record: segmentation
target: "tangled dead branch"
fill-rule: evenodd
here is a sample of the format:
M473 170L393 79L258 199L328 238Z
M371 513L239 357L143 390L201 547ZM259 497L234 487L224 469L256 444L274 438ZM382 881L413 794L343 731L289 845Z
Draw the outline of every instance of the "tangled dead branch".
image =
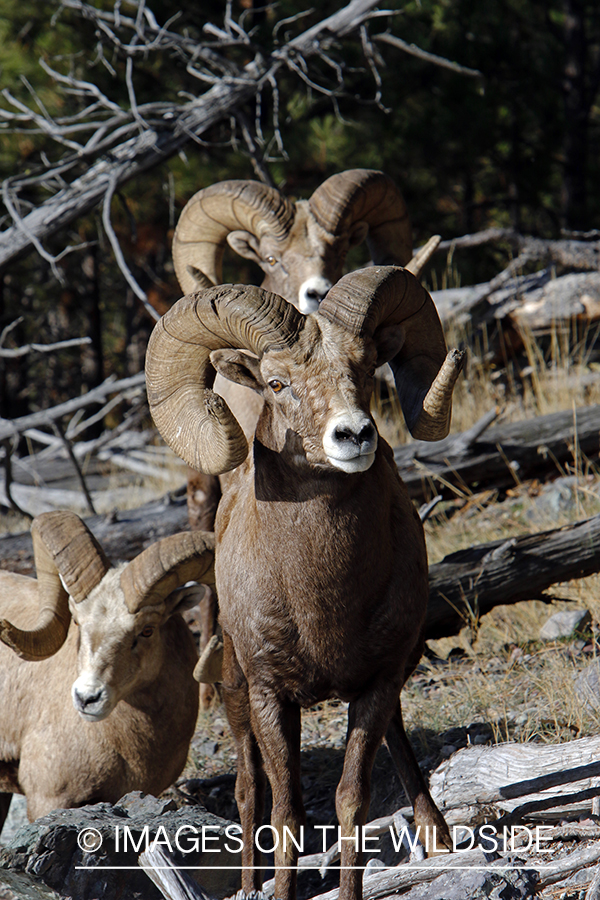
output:
M32 248L46 259L60 282L59 258L82 245L67 246L58 257L47 250L43 241L100 203L103 208L103 224L120 268L133 291L155 319L156 314L129 267L111 223L111 198L125 182L170 158L190 142L203 143L207 131L218 122L231 121L230 142L236 142L235 120L258 177L269 182L267 164L273 146L280 157L285 154L280 127L280 84L282 73L291 72L311 91L329 98L337 112L337 101L346 89L346 69L340 42L347 38L359 42L373 86L372 97L363 100L381 105L380 56L373 41L380 40L414 54L415 48L393 40L389 30L380 35L369 35L368 22L393 13L375 9L378 0L353 0L335 13L293 37L289 34L305 14L281 20L273 28L273 50L256 43L254 31L246 29L246 11L236 22L227 3L222 27L206 23L202 41L176 31L176 16L161 26L144 0L130 0L136 15L125 15L117 1L112 10L100 9L82 0L60 0L55 18L68 12L92 23L97 37L94 63L118 75L110 59L122 59L128 104L121 105L104 94L97 85L41 61L42 67L68 95L75 97L83 108L64 116L51 116L30 85L31 102L28 106L4 90L5 107L0 109L0 131L44 135L65 152L53 163L44 158L36 169L9 177L1 184L7 227L0 234L0 269ZM136 93L136 66L152 54L169 53L187 73L195 78L205 91L187 95L185 103L163 101L139 103ZM50 197L36 207L26 197L32 188L48 190ZM273 134L269 138L262 133L260 118L269 105ZM256 121L251 125L243 108L253 102ZM430 58L436 65L456 65L440 58Z

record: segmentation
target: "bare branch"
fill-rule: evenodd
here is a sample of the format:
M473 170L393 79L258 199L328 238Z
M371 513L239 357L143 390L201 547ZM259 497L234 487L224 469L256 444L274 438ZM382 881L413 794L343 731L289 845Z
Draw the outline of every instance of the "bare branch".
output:
M372 39L382 42L387 43L409 54L426 61L466 76L472 77L483 78L483 74L478 70L473 69L460 65L445 58L421 49L414 44L410 44L395 36L387 32L378 35L374 35Z
M50 344L40 344L32 343L13 349L7 349L0 346L0 358L7 358L12 359L22 357L32 352L46 353L78 346L86 345L91 343L91 338L87 337L69 339Z
M117 184L117 180L116 176L111 176L104 200L103 207L103 225L112 247L118 265L135 294L142 302L145 308L156 322L160 316L148 301L147 296L134 277L126 263L119 243L111 223L110 216L110 209L112 200Z
M87 507L91 514L95 515L96 511L88 488L80 466L76 458L70 441L66 438L59 419L52 421L52 426L55 433L60 439L66 451L67 455L75 470L77 479L80 485L85 498Z
M12 474L12 465L11 456L13 448L9 439L2 440L4 451L4 457L3 462L5 477L4 491L10 507L16 512L29 519L33 518L30 514L24 511L16 502L12 494L11 486L13 481Z
M30 414L13 420L0 419L0 441L21 434L28 429L43 426L47 426L53 421L75 412L79 409L95 404L110 394L122 393L134 389L142 389L145 384L145 374L141 372L136 375L118 381L111 377L105 380L102 384L79 397L74 398L49 409Z

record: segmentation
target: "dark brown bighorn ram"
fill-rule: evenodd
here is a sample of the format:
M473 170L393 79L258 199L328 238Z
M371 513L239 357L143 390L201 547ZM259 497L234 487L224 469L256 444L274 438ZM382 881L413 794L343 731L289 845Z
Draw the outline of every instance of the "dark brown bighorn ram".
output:
M236 795L244 832L243 866L258 864L252 833L262 819L266 769L273 793L272 822L281 838L276 857L275 897L291 900L295 892L295 847L283 848L284 827L297 837L304 820L300 783L300 709L333 696L349 701L348 736L343 774L335 796L338 819L345 837L367 821L373 758L384 735L414 809L416 825L437 827L438 847L450 841L446 825L432 801L403 729L399 693L420 658L428 592L426 551L422 526L400 479L389 446L379 437L369 410L375 367L390 360L408 425L415 437L438 440L449 431L452 389L462 366L462 353L447 351L438 316L429 294L410 273L396 267L373 267L347 275L332 287L317 312L304 317L284 299L256 287L222 286L181 298L156 326L149 342L146 367L149 402L156 423L167 443L193 467L212 473L230 472L216 518L216 579L224 641L223 694L238 753ZM222 399L212 389L215 369L228 378L252 388L265 400L250 453L244 434ZM340 898L357 900L361 894L360 855L352 841L343 842ZM245 892L260 887L260 872L246 869L241 881Z
M173 240L173 261L182 290L187 294L222 282L222 263L226 242L241 256L257 262L264 272L262 287L283 297L305 314L315 311L331 286L341 277L349 247L366 239L374 263L380 265L402 265L417 275L440 239L434 239L413 258L411 225L403 198L393 179L379 170L352 169L331 176L306 200L292 202L277 190L255 181L233 180L222 182L201 190L193 196L182 211ZM188 475L188 511L191 528L211 531L222 488L217 478L191 471ZM223 394L248 437L253 434L262 404L261 397L217 378L217 391ZM202 631L201 645L203 650L214 631L215 600L210 591L201 605ZM200 694L202 706L210 702L214 691L202 684Z
M213 584L214 537L200 532L176 534L155 543L130 562L113 568L92 534L73 512L52 512L36 517L31 527L38 580L0 571L0 763L0 829L13 792L26 794L31 820L54 809L102 801L115 802L131 789L157 794L175 781L186 762L198 712L198 689L192 675L197 658L193 637L179 613L200 600L199 586L178 587L191 580Z

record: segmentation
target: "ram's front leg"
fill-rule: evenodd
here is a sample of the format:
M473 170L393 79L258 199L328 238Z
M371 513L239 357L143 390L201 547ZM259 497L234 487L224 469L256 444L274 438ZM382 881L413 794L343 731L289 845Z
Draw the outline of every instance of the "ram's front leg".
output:
M266 780L260 751L252 729L247 682L239 665L229 635L223 633L224 652L222 692L229 724L235 740L237 753L237 771L235 794L242 827L242 889L246 894L260 890L262 883L261 857L255 842L256 829L262 824Z
M275 863L275 881L274 896L283 900L295 900L298 851L305 822L305 815L301 794L300 771L300 709L296 704L283 703L275 696L251 685L250 694L253 727L259 743L273 798L271 821L277 835L274 857Z
M367 821L370 799L370 782L374 759L394 708L396 694L387 684L384 688L376 689L350 703L348 711L348 729L343 771L336 793L336 811L342 838L341 847L340 900L362 900L362 865L363 827Z

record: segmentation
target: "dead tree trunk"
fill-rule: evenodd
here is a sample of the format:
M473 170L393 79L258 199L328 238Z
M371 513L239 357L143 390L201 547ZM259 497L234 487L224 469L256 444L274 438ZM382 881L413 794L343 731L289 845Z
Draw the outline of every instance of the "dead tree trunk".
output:
M459 751L439 766L431 776L430 785L432 795L451 822L472 823L482 822L495 814L509 816L513 821L522 817L556 821L570 805L570 815L591 811L593 797L600 796L600 764L597 760L600 750L600 737L592 736L557 745L505 743L494 746L467 747Z
M453 435L437 443L415 442L394 449L395 461L412 498L422 500L436 493L450 493L447 485L456 485L458 494L464 493L465 485L474 490L492 486L500 488L512 486L515 482L557 470L557 464L570 463L580 465L582 456L595 461L600 451L600 404L536 417L525 421L488 427L496 417L495 412L490 412L465 433Z
M430 591L426 632L427 638L437 638L457 632L476 613L482 614L499 605L537 598L551 585L600 572L600 515L558 529L480 545L453 553L429 569Z

